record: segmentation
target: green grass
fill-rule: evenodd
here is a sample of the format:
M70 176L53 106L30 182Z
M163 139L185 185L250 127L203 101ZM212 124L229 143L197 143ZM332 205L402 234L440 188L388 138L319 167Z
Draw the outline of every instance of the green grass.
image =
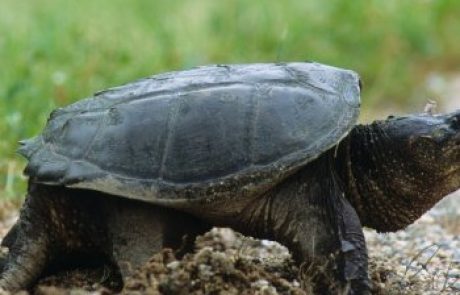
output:
M2 0L0 11L0 132L0 194L4 197L12 197L23 194L24 182L20 175L24 163L14 153L17 140L34 135L41 130L51 109L90 95L95 91L166 70L187 68L197 65L213 63L236 63L266 61L312 60L354 69L361 74L364 82L363 105L365 111L389 106L407 108L424 103L426 92L424 87L426 76L432 71L443 72L458 69L460 62L460 1L359 0L349 1L336 0L324 1L209 0L161 1L84 0L76 1L52 0Z

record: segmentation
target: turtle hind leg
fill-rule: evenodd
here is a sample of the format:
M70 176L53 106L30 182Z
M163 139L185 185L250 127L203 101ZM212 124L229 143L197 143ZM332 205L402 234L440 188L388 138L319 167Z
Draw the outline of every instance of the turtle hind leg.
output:
M13 225L13 226L8 232L2 240L1 242L0 255L0 275L3 271L4 267L7 262L8 253L11 248L16 240L19 227L18 223L17 223Z
M43 222L46 218L36 205L36 201L33 190L29 189L29 193L20 213L20 218L10 231L2 242L2 246L8 248L8 252L2 259L3 264L0 276L0 288L7 290L19 290L28 287L37 280L46 266L50 256L49 247L49 241L44 231Z
M196 236L209 230L211 226L197 218L186 213L171 209L147 204L143 202L118 198L113 198L112 207L108 218L113 244L113 258L118 265L124 278L130 275L135 270L149 261L150 257L164 248L171 248L175 253L179 257L192 250Z
M20 218L3 244L10 249L4 260L5 264L0 276L0 287L9 290L17 290L31 287L40 278L72 264L72 260L84 265L92 260L91 253L97 254L105 258L110 262L111 244L105 225L105 216L100 198L94 193L80 190L72 190L61 187L55 187L37 184L30 181L26 200L20 212Z
M108 216L110 208L108 204L113 197L96 191L45 186L41 188L47 191L47 200L46 209L50 217L48 235L50 236L53 256L41 276L57 275L59 277L64 273L76 270L85 274L85 284L98 283L114 291L118 291L122 288L123 282L119 269L112 256L112 237L109 229Z
M0 278L0 288L7 290L18 290L26 288L30 286L39 278L47 263L47 244L45 240L38 238L28 241L24 240L18 245L13 246L4 262L5 262Z

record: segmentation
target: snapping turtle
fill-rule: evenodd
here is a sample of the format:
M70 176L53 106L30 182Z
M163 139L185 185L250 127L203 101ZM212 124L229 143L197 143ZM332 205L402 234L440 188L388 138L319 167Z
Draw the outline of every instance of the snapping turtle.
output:
M368 293L367 252L361 225L383 232L400 230L413 222L444 196L460 187L460 111L442 115L423 114L389 118L366 125L356 125L360 104L360 88L358 75L351 71L314 63L289 63L283 64L219 65L157 75L129 84L97 93L92 97L53 111L43 132L37 137L22 142L18 152L30 160L24 172L29 178L28 195L18 221L1 244L10 250L3 260L0 287L13 290L29 286L45 274L61 268L85 264L110 266L120 281L128 272L125 264L137 266L162 247L184 248L183 234L187 234L190 239L214 225L231 227L248 235L280 241L291 250L297 262L320 268L326 265L338 288L352 294Z

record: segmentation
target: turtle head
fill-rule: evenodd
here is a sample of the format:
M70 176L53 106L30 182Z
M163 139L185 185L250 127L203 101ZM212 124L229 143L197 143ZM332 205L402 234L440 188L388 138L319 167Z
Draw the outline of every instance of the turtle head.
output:
M399 153L406 162L420 173L418 177L422 179L429 177L439 182L449 182L451 187L446 187L447 191L457 190L460 185L460 109L452 113L437 115L424 114L395 118L389 118L382 124L383 134L389 138L389 142L396 148L395 153Z
M422 114L399 117L390 117L386 120L376 121L368 125L360 125L353 130L351 134L349 178L351 180L350 198L363 224L382 232L399 230L412 223L444 197L460 188L460 110L451 113L438 115Z

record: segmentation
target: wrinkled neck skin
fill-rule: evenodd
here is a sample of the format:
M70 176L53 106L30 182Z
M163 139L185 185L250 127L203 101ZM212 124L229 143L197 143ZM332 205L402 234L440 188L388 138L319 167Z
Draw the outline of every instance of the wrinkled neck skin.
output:
M433 206L446 195L454 190L447 185L445 179L441 179L434 171L425 171L411 159L393 143L391 138L386 136L379 123L373 123L369 125L357 125L351 132L349 136L342 141L339 147L337 160L341 177L344 182L347 197L357 212L363 225L375 229L380 232L396 231L404 228L412 223Z

